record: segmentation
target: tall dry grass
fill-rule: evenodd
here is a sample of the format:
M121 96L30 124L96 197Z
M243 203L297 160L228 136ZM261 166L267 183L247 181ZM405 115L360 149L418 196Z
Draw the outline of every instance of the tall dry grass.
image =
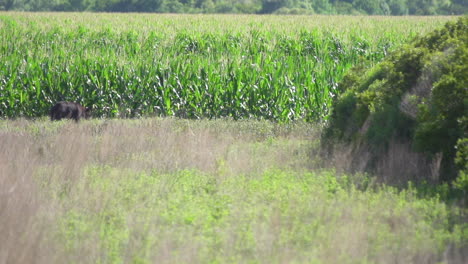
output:
M55 244L49 233L53 229L50 225L68 209L48 195L42 187L57 184L67 193L81 177L86 166L95 164L106 165L139 171L150 171L171 172L184 169L195 169L207 172L214 172L222 166L231 173L238 173L256 170L260 171L283 164L287 166L306 167L308 163L295 160L298 148L290 149L279 146L275 148L279 152L268 152L264 149L252 147L255 142L279 136L300 141L315 135L316 131L302 128L286 130L267 122L245 122L244 127L224 121L214 123L194 122L171 119L150 119L134 121L104 121L84 122L77 124L68 121L53 123L20 119L15 121L0 121L0 236L3 240L0 244L0 263L58 263L69 259L60 253L60 245ZM306 151L306 146L302 144L299 151Z
M437 153L434 158L429 158L423 153L414 151L410 142L404 142L396 140L391 140L387 148L379 151L372 151L370 146L365 144L357 144L353 145L347 144L334 144L326 154L323 155L329 157L323 161L323 166L336 168L338 172L345 173L357 173L367 171L373 171L376 182L396 186L407 186L408 182L419 183L428 182L432 184L436 184L440 182L440 170L442 155Z
M0 122L0 235L0 263L90 263L105 259L99 247L99 233L83 240L88 244L73 245L74 252L67 251L57 237L58 222L72 210L82 209L91 212L103 210L112 202L113 193L87 194L87 182L82 180L87 168L96 165L121 170L124 178L125 171L171 173L186 169L193 169L229 179L280 168L299 172L312 169L322 163L317 161L319 130L306 124L277 125L269 122L192 121L173 119L144 119L140 120L101 120L85 121L78 124L71 122L50 122L21 120ZM359 200L367 196L353 196L353 192L337 194L337 200L329 204L311 197L307 202L312 215L294 211L296 207L288 207L291 215L284 215L280 208L270 208L267 215L260 212L245 211L243 197L231 196L240 201L232 202L231 213L237 218L228 218L226 230L218 230L223 241L221 248L228 254L233 253L240 240L238 227L248 219L255 220L265 217L264 221L255 222L252 226L252 233L255 239L255 248L245 248L245 255L240 261L251 259L284 262L299 261L308 262L307 254L298 257L296 245L281 245L279 241L287 235L303 239L296 225L286 220L298 214L308 226L312 220L317 221L318 228L329 220L336 224L336 230L323 230L317 234L324 239L324 244L315 246L317 260L333 264L343 260L350 261L365 260L381 225L403 236L418 218L412 215L414 209L408 206L408 216L401 212L395 215L387 215L384 209L381 214L374 206L376 201L369 201L367 214ZM143 238L149 232L156 233L160 242L150 258L156 263L178 263L203 262L199 255L207 250L204 241L183 241L180 237L197 238L197 231L188 227L173 225L166 229L138 215L130 215L128 224L131 232L124 260L131 263L134 251L145 247ZM424 245L415 254L411 245L399 252L393 251L370 257L382 263L408 261L414 263L434 263L440 261L451 263L463 263L467 256L456 246L450 245L443 258L432 251L432 241ZM385 207L392 207L394 202L391 193L382 195ZM346 163L345 156L335 161ZM378 221L370 225L369 217ZM259 206L265 206L265 201L259 200ZM150 220L163 221L156 216ZM92 203L81 199L95 199ZM360 205L353 208L355 201ZM174 255L174 250L181 254Z
M0 236L2 240L0 248L0 263L34 263L38 257L46 253L48 250L43 243L44 237L41 226L37 226L36 216L41 212L47 211L47 203L41 201L37 186L32 177L34 170L38 164L38 154L33 150L34 142L31 136L26 134L7 133L2 131L0 135L0 215L1 222L0 227Z

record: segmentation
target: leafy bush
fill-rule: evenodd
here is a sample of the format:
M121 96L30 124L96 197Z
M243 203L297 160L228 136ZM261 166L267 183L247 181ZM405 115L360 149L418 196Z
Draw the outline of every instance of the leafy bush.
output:
M342 81L340 87L342 94L334 101L334 109L324 136L327 142L333 139L351 144L355 147L366 145L372 155L372 159L367 165L367 170L374 170L377 163L383 158L381 154L388 150L389 144L395 141L411 144L413 149L431 160L435 157L441 156L440 171L442 181L453 181L465 165L455 166L456 144L459 139L466 137L468 115L467 111L468 91L466 86L468 82L468 17L463 17L454 22L449 22L441 29L419 38L390 55L382 62L366 72L364 68L354 68Z

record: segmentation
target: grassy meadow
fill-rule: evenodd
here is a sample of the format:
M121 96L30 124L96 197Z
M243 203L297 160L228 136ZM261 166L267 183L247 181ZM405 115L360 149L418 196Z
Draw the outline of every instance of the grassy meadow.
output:
M93 120L80 123L18 120L14 121L0 121L0 198L1 229L0 263L463 263L467 239L466 212L459 207L444 203L438 195L425 195L412 187L401 190L376 183L375 179L363 174L349 175L340 173L338 164L330 165L320 159L318 148L320 131L305 123L281 125L266 121L194 121L152 118L135 120Z
M321 121L327 120L332 99L340 92L338 83L350 66L371 65L416 36L442 26L451 17L398 17L195 15L61 13L0 13L0 167L0 263L373 263L463 263L467 260L468 230L466 207L449 202L444 191L447 185L435 189L408 184L405 188L388 187L373 175L345 173L350 152L345 149L332 158L324 160L320 150ZM76 101L93 108L92 120L50 122L46 116L51 105L60 100Z

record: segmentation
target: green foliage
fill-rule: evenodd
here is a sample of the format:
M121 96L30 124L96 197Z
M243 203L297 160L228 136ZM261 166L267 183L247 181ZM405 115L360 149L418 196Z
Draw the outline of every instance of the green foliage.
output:
M295 254L288 256L291 261L311 260L321 262L326 258L347 263L376 261L383 256L406 257L415 257L420 254L440 257L448 241L457 242L458 233L449 231L451 227L457 230L463 227L457 224L453 225L447 220L449 216L458 217L459 213L453 211L435 198L416 198L415 189L400 192L392 188L384 187L378 190L359 190L344 176L338 178L332 170L318 173L293 173L285 171L269 171L259 175L251 174L234 176L226 178L194 171L181 171L169 174L136 172L104 166L89 166L71 194L62 202L76 201L60 220L56 235L68 255L78 257L83 250L98 248L100 253L88 257L87 261L105 263L123 263L130 259L138 259L144 263L161 258L160 254L167 250L172 253L164 257L164 261L177 262L183 259L189 248L198 248L190 256L190 262L221 262L278 261L286 251ZM339 238L346 234L359 237L359 242L367 245L356 253L346 239ZM340 248L340 255L331 254Z
M458 140L456 147L457 152L456 153L456 157L455 162L459 169L463 170L467 170L468 168L468 138L465 137Z
M382 59L389 48L398 45L420 30L427 30L448 19L435 20L436 24L427 24L419 19L404 19L415 26L404 30L391 20L369 19L368 33L361 30L362 21L358 18L347 18L349 22L329 23L328 17L306 19L300 18L284 18L296 25L285 28L282 22L273 17L243 17L241 22L238 17L211 17L144 15L136 18L132 15L98 15L81 14L75 18L64 14L4 15L0 19L0 54L4 62L0 67L0 117L36 117L46 115L53 103L62 100L76 101L93 108L94 117L133 117L153 115L162 116L176 116L184 118L207 118L230 117L235 119L256 118L283 121L302 119L309 120L323 120L327 118L332 98L337 94L337 84L346 70L359 61L372 64ZM389 32L376 38L382 27L375 27L374 23L382 25Z
M456 146L456 154L455 163L459 172L459 176L453 184L454 187L467 204L468 200L468 138L464 137L466 138L459 139Z
M170 13L239 13L250 14L254 13L297 14L311 14L315 13L324 14L348 14L353 15L358 14L381 15L404 15L413 14L417 15L458 14L467 13L468 7L466 0L415 0L411 1L403 0L329 0L56 0L52 1L38 0L0 0L0 10L43 11L76 11L121 12L147 12Z
M397 139L403 142L413 142L415 150L433 155L439 153L443 155L441 172L443 180L454 180L457 174L454 164L456 150L455 146L460 138L466 137L467 125L467 104L468 92L466 88L468 67L468 17L463 17L454 22L450 22L443 28L413 41L411 45L406 46L394 52L381 63L366 73L360 68L353 70L343 81L340 88L344 91L335 104L329 127L325 134L325 138L332 138L356 143L356 138L362 139L374 149L385 149L391 140ZM374 151L375 156L380 151Z

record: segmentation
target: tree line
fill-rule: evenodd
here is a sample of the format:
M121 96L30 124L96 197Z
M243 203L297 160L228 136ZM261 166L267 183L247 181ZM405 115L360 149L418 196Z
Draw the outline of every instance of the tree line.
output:
M466 14L468 10L468 0L0 0L0 10L31 11L63 11L116 12L144 12L167 13L229 13L262 14L339 14L362 15L439 15Z

